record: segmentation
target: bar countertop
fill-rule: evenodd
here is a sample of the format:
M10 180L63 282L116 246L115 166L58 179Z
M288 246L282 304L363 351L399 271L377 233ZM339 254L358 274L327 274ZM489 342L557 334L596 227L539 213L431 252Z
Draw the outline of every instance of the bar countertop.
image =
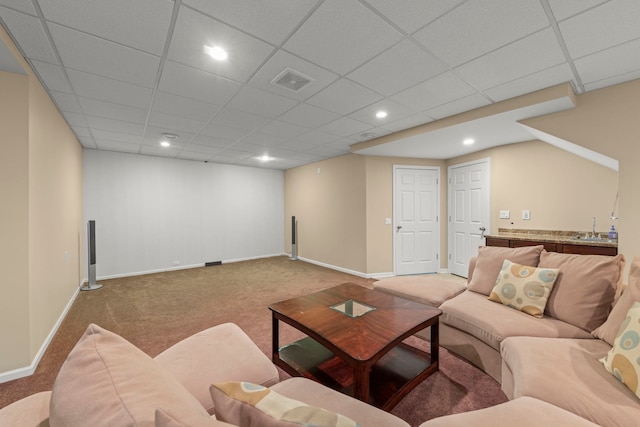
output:
M484 236L489 238L509 240L532 240L544 242L559 243L575 245L582 245L608 247L618 247L617 239L608 239L608 232L595 232L603 237L600 239L586 239L585 236L591 234L590 232L582 231L535 230L525 229L515 229L499 228L497 234L489 234Z

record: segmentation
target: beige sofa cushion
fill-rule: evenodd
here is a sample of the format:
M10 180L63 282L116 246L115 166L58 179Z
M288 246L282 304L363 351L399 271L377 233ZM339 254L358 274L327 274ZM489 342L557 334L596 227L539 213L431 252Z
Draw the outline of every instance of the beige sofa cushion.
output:
M209 425L210 416L195 398L168 372L147 355L123 338L92 323L70 353L60 369L53 386L50 407L50 423L52 427L62 426L66 427L107 425L112 426L154 426L155 411L160 408L169 412L189 426Z
M605 355L611 347L603 341L594 339L556 339L532 337L513 337L505 340L502 345L503 370L508 369L513 377L513 389L512 398L528 396L540 399L574 413L602 426L628 426L637 425L640 418L640 401L627 387L606 371L599 359Z
M552 426L575 427L597 427L597 425L572 413L543 401L529 397L520 397L520 398L498 405L478 410L440 417L423 423L418 427L458 427L462 426L485 427L529 427Z
M530 246L518 248L510 248L486 246L479 247L476 259L475 269L468 285L468 289L488 296L496 283L499 273L506 259L519 264L537 267L543 246Z
M358 427L357 423L349 418L316 406L311 406L298 400L283 396L273 390L254 384L243 382L226 382L211 385L210 391L216 407L216 418L241 426L280 427L292 426Z
M506 338L512 336L531 336L581 338L593 338L588 332L565 322L546 316L539 319L520 311L514 310L506 306L489 301L486 296L468 290L439 306L443 313L439 321L445 324L465 332L479 339L499 351L501 342Z
M488 298L491 301L500 303L538 318L542 318L546 303L557 276L558 270L533 267L514 263L508 260L505 260L495 285Z
M598 338L605 340L608 344L613 345L617 335L620 330L622 324L627 315L627 313L635 301L640 301L640 257L635 257L632 262L629 274L628 285L624 292L615 305L609 315L607 319L603 324L593 331L593 335Z
M608 256L567 254L543 251L540 257L539 267L550 268L558 268L560 272L550 296L545 311L548 315L567 322L590 332L605 322L610 311L615 297L618 284L621 280L624 266L624 256L620 254L614 257Z
M214 413L213 403L209 390L210 385L215 382L234 381L247 381L265 386L269 386L279 381L279 375L277 369L270 360L245 333L240 327L232 323L224 323L192 335L168 348L154 358L164 369L172 373L190 393L194 395L210 414Z
M190 427L189 425L184 423L183 421L161 409L157 409L155 413L155 427ZM234 425L219 421L212 417L208 423L204 423L204 422L197 427L228 427Z
M466 288L466 284L461 281L457 281L445 278L435 275L411 275L407 276L398 276L377 281L373 283L373 288L392 295L435 307L439 307L443 302L463 292Z
M363 427L373 426L396 427L409 427L409 424L403 420L389 413L351 397L338 392L306 378L299 377L295 377L283 381L269 388L284 396L301 401L309 405L318 406L333 412L341 414L354 420Z
M48 426L50 397L51 397L51 391L46 391L33 394L0 409L0 426L17 426L44 427Z

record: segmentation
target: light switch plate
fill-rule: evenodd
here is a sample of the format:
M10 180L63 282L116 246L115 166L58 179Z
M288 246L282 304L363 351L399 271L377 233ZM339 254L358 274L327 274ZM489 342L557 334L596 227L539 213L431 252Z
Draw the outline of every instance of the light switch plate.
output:
M510 211L508 210L500 210L500 219L509 219L510 217Z
M529 220L531 219L530 212L529 210L523 210L522 213L522 219L525 220Z

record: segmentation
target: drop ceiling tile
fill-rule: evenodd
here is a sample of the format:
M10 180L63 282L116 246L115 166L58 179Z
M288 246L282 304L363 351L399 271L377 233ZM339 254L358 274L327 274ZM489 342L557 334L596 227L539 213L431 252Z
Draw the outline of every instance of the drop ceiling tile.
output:
M559 24L560 30L570 53L574 59L611 47L630 41L639 37L638 29L640 21L640 2L636 0L617 0L611 1L565 21Z
M280 44L299 24L314 7L316 0L297 0L293 3L289 0L271 0L267 2L258 2L251 0L184 0L183 3L253 35L274 44Z
M613 77L600 80L590 83L584 85L586 91L590 91L625 82L637 79L640 79L640 70L639 70Z
M75 70L66 70L72 85L77 95L130 106L141 108L148 108L151 101L151 89L106 78Z
M385 123L389 123L395 120L412 115L416 112L390 99L384 99L375 103L353 113L349 115L350 118L364 122L374 126L384 126ZM380 111L385 111L388 115L384 118L377 118L376 113Z
M442 105L425 111L426 114L435 119L440 119L458 114L463 112L472 110L492 103L486 97L477 93Z
M102 150L122 152L133 153L138 154L140 151L140 144L134 144L123 142L114 141L108 140L96 140L96 144L98 148Z
M553 15L557 21L561 21L572 16L582 12L588 9L608 1L609 0L547 0L552 10Z
M110 131L105 130L93 129L92 133L96 142L107 140L108 141L118 142L132 144L141 144L142 140L142 135L121 133Z
M171 133L177 135L177 138L169 140L172 146L183 146L190 142L194 138L194 134L185 131L181 131L167 126L157 126L147 125L142 143L146 145L157 145L164 140L168 140L162 135L165 133Z
M180 152L181 148L164 147L156 146L152 146L142 145L140 148L140 154L147 155L162 157L172 158L176 158Z
M445 72L445 73L417 85L391 97L394 100L404 105L417 111L423 111L471 94L476 91L452 72Z
M446 1L436 0L396 0L392 1L386 0L364 0L371 5L404 31L410 34L421 28L457 6L466 0L450 0Z
M485 90L482 92L496 102L526 94L544 88L558 84L574 80L574 76L570 67L566 62L562 64L513 80Z
M54 100L60 111L64 112L83 113L83 111L81 108L75 95L67 94L67 93L51 91L50 93Z
M289 138L277 137L279 136L270 135L259 132L255 132L242 139L241 143L245 143L262 146L263 147L271 147L278 146L284 142Z
M54 64L58 64L58 60L50 43L49 39L40 19L35 17L0 6L0 16L22 50L25 57L42 61Z
M54 24L49 24L50 33L55 43L63 65L67 67L120 81L145 87L153 88L161 59L155 56L74 30Z
M402 39L402 34L396 30L373 12L356 0L327 0L314 12L283 46L287 50L338 74L343 75L354 69L373 56L385 50Z
M242 86L238 83L212 74L170 61L166 61L163 70L159 85L160 90L177 95L202 101L218 105L225 105L237 92Z
M62 112L62 114L70 126L76 126L87 127L88 125L85 115L83 114L71 112Z
M79 102L85 114L104 118L124 121L143 124L146 122L148 113L146 109L127 106L85 97L78 97Z
M76 136L81 137L88 138L92 138L92 135L88 127L72 126L72 129Z
M343 117L319 128L317 130L330 133L338 136L345 137L356 134L359 134L372 128L373 126L369 124L346 117Z
M217 147L212 145L202 145L192 142L184 146L184 150L186 151L198 153L211 155L219 152L225 147L221 146Z
M158 127L164 127L176 130L182 132L197 133L205 126L205 122L193 120L181 117L171 115L156 111L154 111L150 114L149 121L150 125Z
M261 133L282 138L292 138L307 132L312 129L306 127L300 126L282 121L278 120L274 120L265 126L260 129Z
M282 50L278 50L259 70L252 78L249 83L252 86L287 97L298 100L304 100L316 93L337 79L338 75ZM271 83L277 77L288 68L309 78L310 82L298 91L293 91Z
M249 130L250 131L261 128L271 121L270 119L246 112L225 108L212 119L206 129L210 128L211 126L220 125L241 129Z
M640 69L640 39L635 40L573 61L584 84L590 84L602 80L633 72Z
M204 127L200 133L203 135L213 137L225 139L234 141L240 139L244 137L254 130L250 129L242 129L229 126L222 124L223 121L215 121L215 119Z
M305 103L303 103L296 106L279 117L279 120L282 121L312 128L318 127L330 122L340 117L340 115Z
M186 149L185 149L181 151L180 151L176 158L184 160L199 161L208 161L209 158L211 158L211 154L207 153L202 153L190 151Z
M30 1L20 0L0 0L0 5L6 6L13 9L17 10L21 12L28 13L34 15L38 15L33 5Z
M157 91L154 100L152 108L153 111L171 115L205 122L212 118L221 108L219 105L207 103L193 99L187 98L161 91Z
M299 136L295 138L295 140L306 144L310 144L315 145L320 144L324 144L340 139L335 135L331 134L317 130L313 130L305 134Z
M385 124L383 127L393 132L395 132L410 128L431 122L433 118L422 112L415 114L393 122Z
M552 29L548 28L467 63L455 69L463 79L478 90L482 90L508 82L554 66L565 62L565 58Z
M96 149L97 145L95 141L94 141L92 137L78 137L78 140L83 147L86 148Z
M443 72L448 68L443 63L423 50L410 40L404 40L366 63L347 76L350 79L360 84L386 96L394 94Z
M231 146L235 141L233 140L200 134L194 137L189 145L196 145L200 147L208 147L211 149L219 150ZM200 151L204 150L204 148L199 148L194 151Z
M170 0L115 0L111 1L97 0L83 0L79 2L75 0L38 0L40 6L46 19L67 26L119 43L157 55L162 54L170 23L174 2Z
M132 134L142 136L144 132L144 124L134 123L127 121L115 120L106 118L87 115L86 119L89 126L92 130L105 130L128 134Z
M244 151L236 150L232 148L228 148L212 157L217 160L222 162L229 161L233 162L246 159L252 156L252 154Z
M181 7L167 56L171 60L240 82L246 82L273 51L274 47L222 23L186 7ZM224 61L217 61L204 53L204 45L209 46L221 46L227 51L229 58Z
M240 91L227 105L228 108L250 113L265 117L275 118L294 107L297 103L297 101L258 89L248 86L244 86Z
M307 103L329 110L341 115L346 115L365 106L375 102L383 98L382 96L351 81L345 79L341 79L331 85L310 98Z
M549 21L539 0L480 0L466 2L414 34L414 38L437 56L453 67L464 63L544 28L549 26Z
M58 65L31 59L30 61L34 69L41 78L43 83L49 90L73 94L73 90L63 70L63 68Z

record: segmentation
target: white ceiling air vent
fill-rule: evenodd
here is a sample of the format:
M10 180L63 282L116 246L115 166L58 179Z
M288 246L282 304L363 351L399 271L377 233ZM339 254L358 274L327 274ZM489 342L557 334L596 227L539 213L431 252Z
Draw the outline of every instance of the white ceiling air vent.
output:
M283 71L271 81L271 83L287 89L294 92L298 92L299 91L308 84L313 81L313 79L297 71L293 70L289 68L287 68Z

